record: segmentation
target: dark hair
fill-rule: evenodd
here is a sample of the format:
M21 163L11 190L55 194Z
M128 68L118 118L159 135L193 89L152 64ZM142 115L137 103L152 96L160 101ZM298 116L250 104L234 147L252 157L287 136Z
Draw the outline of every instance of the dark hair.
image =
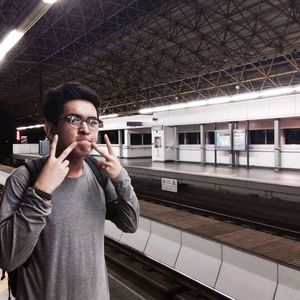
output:
M98 96L95 91L84 85L78 82L67 82L57 87L51 88L45 93L42 105L42 111L44 116L46 120L51 122L51 123L55 124L62 113L65 103L71 100L78 99L86 100L90 102L94 105L96 109L98 115L98 108L100 104L100 100Z

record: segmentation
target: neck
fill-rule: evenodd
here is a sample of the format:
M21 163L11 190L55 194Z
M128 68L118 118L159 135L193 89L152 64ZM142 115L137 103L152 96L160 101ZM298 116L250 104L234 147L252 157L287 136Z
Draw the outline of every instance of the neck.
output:
M78 159L74 160L70 159L69 167L69 171L67 175L67 177L72 178L76 178L81 176L83 171L83 162L84 158L80 159Z

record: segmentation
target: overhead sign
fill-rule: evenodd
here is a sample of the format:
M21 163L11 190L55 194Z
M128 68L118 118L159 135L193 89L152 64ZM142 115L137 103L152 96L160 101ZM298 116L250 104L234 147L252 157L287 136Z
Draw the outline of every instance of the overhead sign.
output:
M161 186L162 190L173 192L178 192L178 184L176 179L166 178L162 178L161 181Z
M154 125L156 126L152 126L152 130L155 131L163 130L163 125Z
M131 126L134 127L139 126L143 126L143 122L135 121L128 121L127 124L127 126Z

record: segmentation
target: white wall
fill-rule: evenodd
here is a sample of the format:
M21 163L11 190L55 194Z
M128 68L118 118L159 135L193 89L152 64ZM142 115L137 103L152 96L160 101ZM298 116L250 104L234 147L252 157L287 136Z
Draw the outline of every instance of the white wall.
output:
M23 153L30 154L38 154L39 152L39 144L13 144L13 154L25 154Z
M288 117L295 117L300 116L300 94L294 94L296 95L280 96L269 98L240 102L206 106L179 110L160 112L154 113L154 117L158 119L159 124L170 125L183 125L199 123L205 124L206 123L237 121L264 119L270 119Z

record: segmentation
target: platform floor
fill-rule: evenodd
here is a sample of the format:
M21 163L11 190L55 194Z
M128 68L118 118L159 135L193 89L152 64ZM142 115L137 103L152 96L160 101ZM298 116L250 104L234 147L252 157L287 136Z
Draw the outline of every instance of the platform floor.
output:
M252 168L248 169L243 167L236 168L232 168L223 165L219 165L216 167L212 165L207 165L203 166L199 163L185 162L155 162L150 159L120 159L124 167L134 167L144 169L148 169L160 171L198 175L209 177L214 177L256 182L295 187L300 187L300 170L298 171L288 170L276 171L272 169L262 168Z

